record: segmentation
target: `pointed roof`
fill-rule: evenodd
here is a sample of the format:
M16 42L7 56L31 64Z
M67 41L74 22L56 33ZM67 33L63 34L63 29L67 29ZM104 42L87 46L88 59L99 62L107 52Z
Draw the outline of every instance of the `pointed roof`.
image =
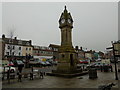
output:
M72 20L73 23L73 21L72 17L70 13L68 13L66 6L65 4L64 10L60 17L59 21L62 19L67 19L65 20L70 19Z

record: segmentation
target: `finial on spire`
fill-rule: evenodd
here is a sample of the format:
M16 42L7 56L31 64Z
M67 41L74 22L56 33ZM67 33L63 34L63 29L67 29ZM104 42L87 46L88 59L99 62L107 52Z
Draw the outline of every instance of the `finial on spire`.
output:
M66 4L65 6L65 11L66 9Z
M67 13L66 4L65 6L64 13Z

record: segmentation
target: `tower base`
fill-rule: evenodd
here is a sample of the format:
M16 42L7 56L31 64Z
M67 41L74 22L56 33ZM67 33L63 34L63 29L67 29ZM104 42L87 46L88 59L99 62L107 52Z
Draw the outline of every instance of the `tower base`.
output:
M54 70L51 72L45 73L50 76L55 76L67 78L72 78L78 76L80 76L88 74L88 71L86 71L80 72L79 70L75 73L76 72L72 73L73 72L67 73L62 73L56 70Z

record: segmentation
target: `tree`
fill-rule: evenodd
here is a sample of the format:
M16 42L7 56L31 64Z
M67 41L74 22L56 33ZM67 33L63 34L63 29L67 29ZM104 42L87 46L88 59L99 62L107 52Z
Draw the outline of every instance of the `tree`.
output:
M15 32L15 28L13 27L9 30L8 34L9 38L9 44L10 50L9 48L10 52L10 55L11 59L10 57L11 61L13 59L12 55L13 57L13 46L12 48L13 44L13 37Z

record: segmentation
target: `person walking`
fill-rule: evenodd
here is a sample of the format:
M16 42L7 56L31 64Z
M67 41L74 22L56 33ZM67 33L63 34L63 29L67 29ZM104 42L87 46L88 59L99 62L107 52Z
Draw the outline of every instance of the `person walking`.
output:
M33 80L33 72L30 72L30 80Z
M22 80L22 74L18 71L17 75L18 73L18 82L22 82L21 78Z
M43 78L45 77L42 76L44 76L42 71L40 71L40 78L44 79Z

